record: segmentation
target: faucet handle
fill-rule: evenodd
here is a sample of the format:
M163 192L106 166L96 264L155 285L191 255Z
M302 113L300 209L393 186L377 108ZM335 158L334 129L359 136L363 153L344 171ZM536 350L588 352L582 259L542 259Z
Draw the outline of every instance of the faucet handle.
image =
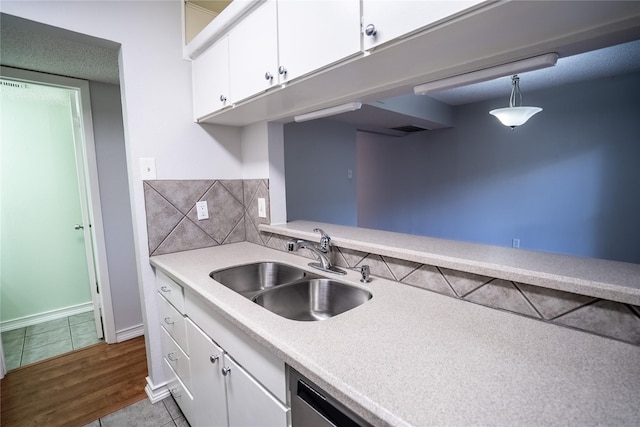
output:
M320 247L321 250L326 253L326 252L330 250L331 239L329 235L326 232L319 228L315 228L313 231L321 234Z

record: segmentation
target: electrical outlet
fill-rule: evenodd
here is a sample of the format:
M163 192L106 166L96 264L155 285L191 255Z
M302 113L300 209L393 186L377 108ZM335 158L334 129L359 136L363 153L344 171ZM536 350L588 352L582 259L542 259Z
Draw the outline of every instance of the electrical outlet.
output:
M196 204L197 215L197 219L200 220L204 220L209 218L208 211L207 201L198 201Z
M258 216L261 218L266 218L266 205L265 198L258 198Z
M347 173L347 177L348 179L352 179L353 177L353 173L352 169L348 169Z
M520 239L513 238L512 241L512 247L515 248L520 248Z

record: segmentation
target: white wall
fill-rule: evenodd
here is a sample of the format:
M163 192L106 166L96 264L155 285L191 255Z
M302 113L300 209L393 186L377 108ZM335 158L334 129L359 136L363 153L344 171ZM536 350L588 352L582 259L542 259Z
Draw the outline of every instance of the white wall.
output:
M164 384L159 331L154 288L154 274L149 264L143 192L138 165L140 157L155 157L158 179L242 179L240 136L239 129L197 125L192 122L190 64L182 59L181 1L81 1L75 2L55 1L17 1L3 0L0 4L1 12L120 43L120 73L124 118L126 150L136 252L142 304L144 310L150 382L155 385Z

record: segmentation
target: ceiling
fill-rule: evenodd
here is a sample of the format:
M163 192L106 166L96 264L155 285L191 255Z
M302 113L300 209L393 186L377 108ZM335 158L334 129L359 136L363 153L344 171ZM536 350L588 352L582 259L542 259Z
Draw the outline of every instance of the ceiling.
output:
M112 84L119 84L118 58L120 45L117 43L66 30L5 14L0 14L0 64L6 66Z
M119 85L118 57L120 45L116 43L46 25L5 14L0 14L0 56L2 65ZM337 120L351 123L363 129L389 128L412 125L428 129L450 126L445 117L436 119L423 115L412 113L421 109L420 103L441 103L445 106L455 106L503 96L507 102L510 91L509 76L498 79L433 93L427 97L410 94L366 104L361 110L332 117ZM640 40L559 59L555 67L520 74L522 91L526 97L527 92L570 83L640 71ZM229 1L193 1L208 7L224 7ZM398 135L407 134L401 131Z
M190 3L203 8L209 10L218 14L228 6L231 2L231 0L187 0L186 3Z

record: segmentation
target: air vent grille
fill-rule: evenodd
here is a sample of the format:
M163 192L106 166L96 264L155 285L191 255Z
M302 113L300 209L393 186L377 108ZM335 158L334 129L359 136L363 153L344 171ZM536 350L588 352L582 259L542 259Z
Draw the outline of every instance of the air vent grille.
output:
M393 127L392 130L395 130L403 132L411 133L429 130L429 129L413 125L406 125L408 126Z
M0 85L7 87L18 88L25 89L27 88L27 84L19 82L10 81L6 80L0 80Z

